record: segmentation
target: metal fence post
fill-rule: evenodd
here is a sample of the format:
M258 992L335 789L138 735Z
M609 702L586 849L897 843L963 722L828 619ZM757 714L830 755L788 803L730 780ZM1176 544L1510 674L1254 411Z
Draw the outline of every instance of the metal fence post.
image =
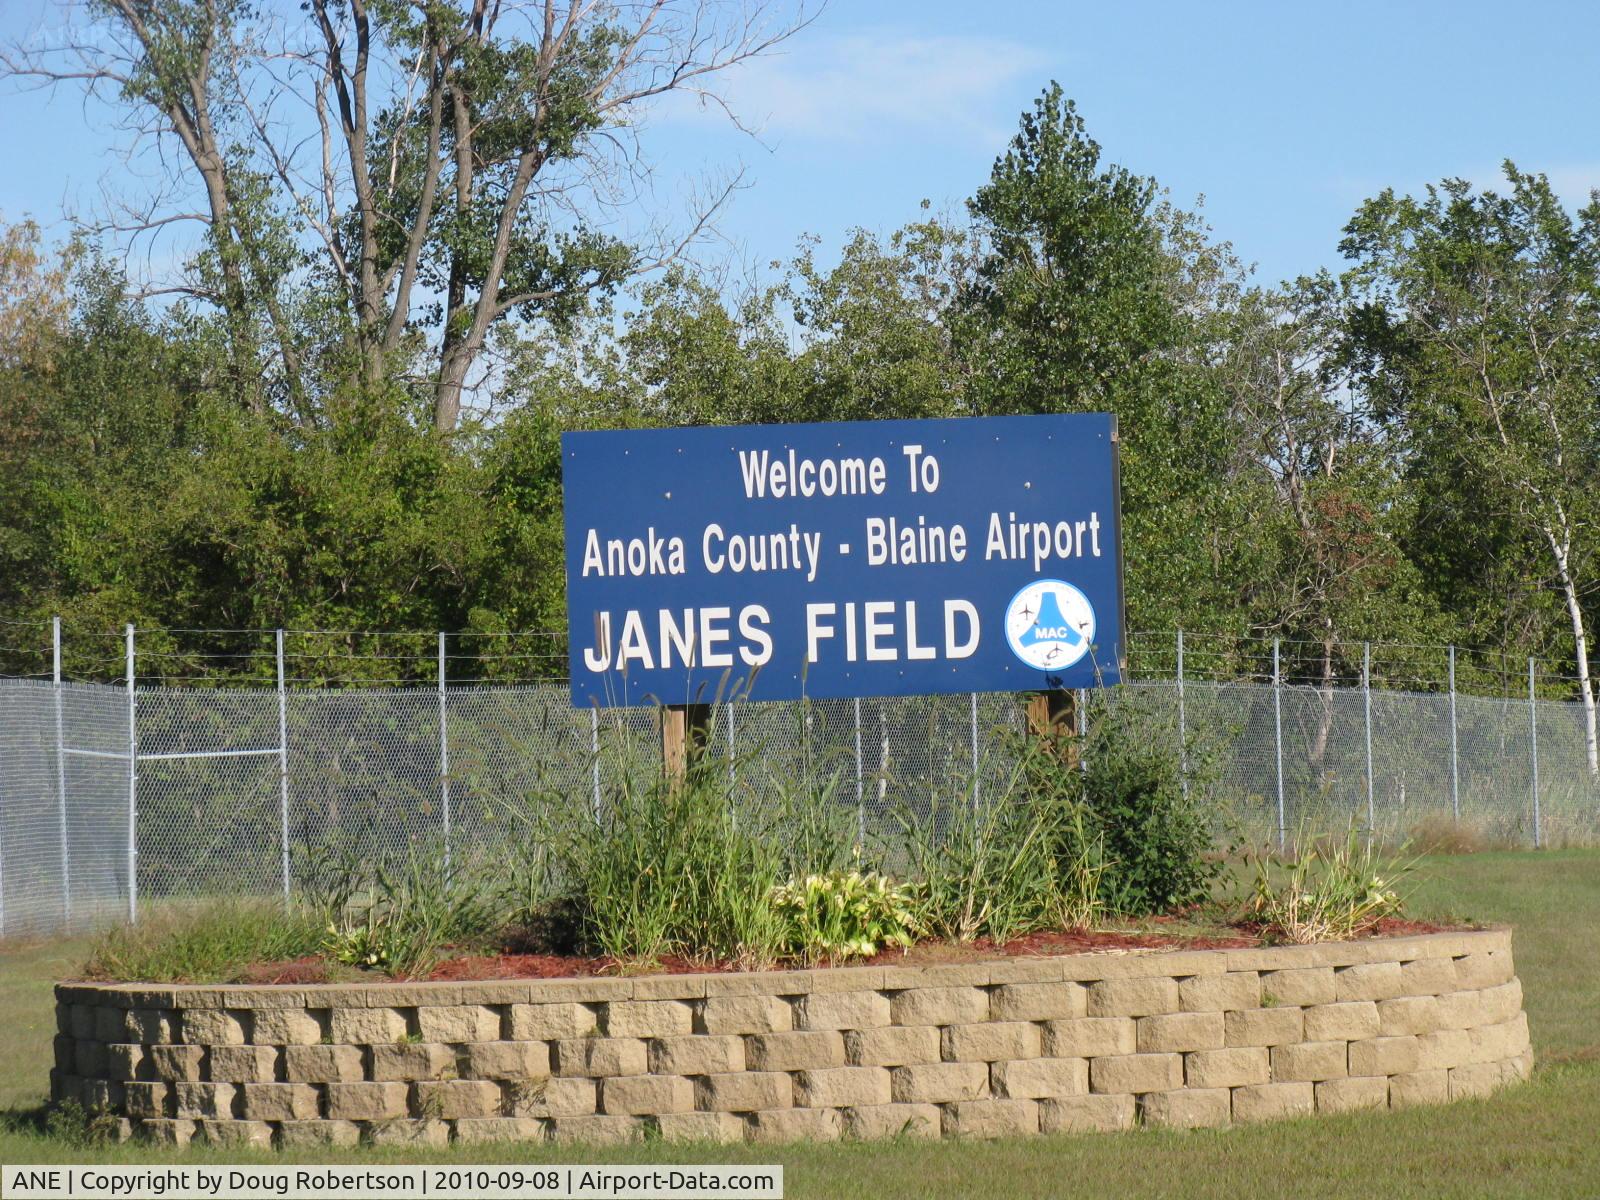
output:
M1184 663L1184 632L1179 628L1176 637L1176 670L1178 725L1178 744L1180 763L1180 783L1183 796L1187 799L1189 792L1189 782L1187 773L1186 720L1186 709Z
M444 858L447 869L451 860L451 796L447 714L447 669L446 665L447 643L447 634L442 631L438 633L437 651L439 744Z
M890 756L890 743L886 720L886 702L880 700L879 711L880 765L878 783L878 799L880 810L886 805Z
M1452 643L1448 648L1450 728L1450 757L1452 810L1454 823L1459 826L1460 818L1458 733L1456 677L1456 649Z
M598 706L590 706L591 720L591 771L592 805L594 818L598 823L601 813L601 778L599 748L599 725Z
M1075 720L1078 749L1078 764L1081 773L1088 773L1087 739L1088 725L1087 702L1087 689L1079 688L1076 693L1075 704Z
M1542 844L1537 727L1537 704L1535 692L1535 660L1531 656L1528 661L1528 694L1530 729L1530 756L1533 830L1534 848L1541 848Z
M973 783L973 795L974 803L978 803L980 791L979 764L978 707L977 692L969 693L970 752Z
M288 778L286 679L285 664L285 633L280 627L275 633L275 653L277 682L279 747L280 837L282 885L285 909L290 908L291 898L289 834L289 801Z
M736 710L734 701L730 698L724 705L726 717L727 765L731 804L733 800L732 794L737 781L735 756L736 752L735 729Z
M61 620L58 615L52 618L52 668L56 746L56 768L58 791L58 815L62 885L63 918L69 928L72 921L72 898L70 876L70 849L65 760Z
M861 717L861 698L855 697L853 707L855 774L855 785L858 815L858 843L864 845L865 835L864 790Z
M1281 711L1281 695L1282 689L1281 672L1280 639L1275 638L1273 642L1273 687L1275 766L1278 834L1278 843L1280 852L1286 848L1286 818L1283 761L1283 745Z
M4 848L5 840L3 835L4 823L4 811L0 809L0 939L5 936L4 872ZM0 775L0 782L3 782L3 775Z
M4 806L0 806L0 939L5 936L4 869L5 852L4 823L5 810ZM0 785L4 784L4 774L0 771ZM4 767L4 761L0 758L0 768Z
M138 765L137 709L135 663L135 626L130 622L126 627L126 686L128 730L127 789L127 861L128 883L128 918L130 923L136 923L138 911L137 872L137 799Z
M1372 741L1370 661L1370 643L1364 643L1362 683L1364 716L1367 812L1368 817L1367 844L1370 848L1375 834L1375 798Z

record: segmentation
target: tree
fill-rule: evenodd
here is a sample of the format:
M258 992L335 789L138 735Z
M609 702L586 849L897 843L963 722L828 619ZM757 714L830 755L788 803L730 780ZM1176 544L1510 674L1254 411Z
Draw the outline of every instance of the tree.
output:
M724 297L710 281L676 267L642 290L640 308L628 318L617 351L621 369L611 389L628 395L632 423L669 426L793 419L799 403L799 382L788 337L779 311L780 299L773 288L752 288L736 300Z
M205 202L199 211L157 203L109 226L144 233L189 218L206 226L208 252L179 287L224 314L240 391L261 367L257 338L271 338L283 390L297 409L306 408L304 368L329 316L298 291L297 280L330 302L361 379L370 390L423 362L437 431L452 432L493 328L510 320L570 320L588 298L675 258L705 226L733 186L717 187L688 221L636 248L604 229L607 211L635 197L645 165L636 136L650 100L684 90L717 104L710 78L775 46L808 20L771 21L764 6L727 7L710 0L649 0L635 4L582 0L308 0L299 6L239 0L89 0L86 23L66 45L41 54L12 49L2 62L12 76L113 91L138 136L175 142Z
M1312 767L1322 762L1333 726L1335 684L1353 672L1342 648L1352 641L1379 639L1410 642L1433 634L1424 583L1395 538L1409 511L1394 447L1345 377L1346 289L1324 273L1277 289L1248 291L1232 314L1219 371L1238 427L1239 475L1261 485L1253 504L1259 557L1240 602L1256 630L1290 640L1287 670L1315 681L1322 701L1308 742Z
M790 419L816 420L900 419L957 415L971 411L965 374L955 353L949 316L958 292L971 275L970 241L965 232L943 219L925 218L892 233L886 240L858 228L850 236L835 267L825 270L817 263L813 245L804 243L780 292L799 329L803 347L795 360L803 394Z
M1021 129L968 206L986 243L964 303L980 319L975 331L985 370L973 383L987 410L1059 412L1062 408L1107 409L1128 395L1144 367L1183 338L1182 316L1167 287L1170 272L1155 211L1160 194L1155 181L1116 165L1100 166L1101 147L1089 136L1075 106L1054 83L1022 118Z
M69 333L70 309L63 268L50 265L40 245L39 229L30 220L0 226L0 612L12 611L38 586L47 566L50 504L47 489L40 485L41 464L36 458L49 443L55 418L51 408L52 380Z
M1250 535L1251 513L1231 492L1234 455L1227 400L1215 377L1214 360L1223 332L1218 322L1231 303L1240 272L1228 246L1211 244L1198 220L1165 202L1155 181L1101 161L1101 150L1058 85L1052 85L1022 119L1021 129L969 205L978 242L976 266L951 315L969 404L979 413L1110 411L1118 414L1130 618L1139 629L1224 628L1237 618L1238 573Z
M48 370L54 348L65 335L71 313L66 289L67 263L51 264L41 249L39 228L32 220L11 224L0 221L0 370Z
M728 297L708 280L676 267L642 289L639 307L625 316L621 339L609 341L606 330L568 344L578 354L561 386L543 386L545 395L611 395L610 411L622 422L664 425L881 419L951 415L964 409L962 366L954 355L947 316L965 266L965 234L937 219L917 222L882 239L864 230L853 231L836 265L826 268L817 261L815 239L805 237L779 282Z
M1565 210L1543 175L1524 173L1506 162L1507 193L1473 191L1464 180L1447 180L1419 200L1386 192L1362 206L1348 226L1341 249L1356 263L1351 277L1368 292L1360 337L1373 365L1371 386L1382 411L1408 441L1408 474L1425 484L1455 472L1468 481L1451 534L1468 535L1472 522L1498 522L1533 552L1564 607L1584 717L1590 774L1600 778L1586 601L1593 591L1594 521L1598 515L1594 484L1600 465L1600 195L1574 217Z

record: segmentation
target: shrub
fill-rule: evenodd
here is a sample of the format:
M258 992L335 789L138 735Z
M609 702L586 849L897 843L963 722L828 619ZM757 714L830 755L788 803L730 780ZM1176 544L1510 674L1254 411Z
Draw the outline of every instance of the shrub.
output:
M1342 842L1320 846L1314 841L1305 844L1296 858L1287 861L1269 853L1257 857L1255 878L1247 909L1268 936L1299 944L1350 938L1374 926L1383 917L1400 914L1404 903L1397 887L1414 868L1416 863L1382 857L1371 845L1365 845L1353 826ZM1274 881L1275 869L1283 874Z
M239 982L252 964L296 959L317 953L324 926L317 911L299 906L287 911L279 901L223 900L187 905L176 902L149 912L139 924L118 926L99 936L84 967L87 978L126 981L213 983Z
M1111 910L1135 916L1181 908L1205 899L1222 864L1208 856L1214 847L1208 802L1209 765L1203 754L1190 754L1188 788L1185 794L1184 766L1172 738L1151 736L1160 723L1146 702L1124 693L1114 703L1098 698L1087 715L1087 733L1076 743L1088 766L1078 774L1088 825L1102 840L1108 867L1103 882L1105 903Z
M836 871L811 876L779 886L771 895L772 904L787 924L787 949L808 963L854 957L869 957L888 947L908 948L914 942L916 927L912 889L876 872Z

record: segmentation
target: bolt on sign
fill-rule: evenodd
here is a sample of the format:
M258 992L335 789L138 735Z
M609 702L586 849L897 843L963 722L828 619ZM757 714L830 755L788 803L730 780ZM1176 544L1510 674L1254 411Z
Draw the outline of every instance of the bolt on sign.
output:
M700 703L736 695L762 700L1057 689L1119 683L1125 645L1116 422L1109 413L567 433L562 440L572 703L580 707Z

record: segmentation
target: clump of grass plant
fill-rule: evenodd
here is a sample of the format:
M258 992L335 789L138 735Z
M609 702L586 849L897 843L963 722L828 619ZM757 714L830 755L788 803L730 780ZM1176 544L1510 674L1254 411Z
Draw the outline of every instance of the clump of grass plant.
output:
M1423 855L1470 855L1492 850L1514 849L1515 841L1501 836L1496 836L1480 824L1453 820L1447 813L1429 813L1416 822L1405 837L1405 842L1416 852Z
M917 923L933 935L962 943L984 936L1001 943L1044 928L1085 927L1102 913L1101 888L1108 868L1099 834L1093 831L1065 772L1035 761L1053 750L1028 745L1021 760L994 795L980 795L973 786L931 796L925 808L899 807L896 815L917 903Z
M146 914L138 924L117 926L102 934L91 950L84 969L87 978L126 981L214 983L239 982L253 964L297 959L318 953L325 930L319 912L301 905L286 910L281 901L227 899L194 904L171 903Z
M850 863L856 831L849 812L837 801L838 775L788 771L782 756L747 754L731 772L726 758L693 755L679 777L664 776L654 755L620 722L607 731L602 791L553 786L511 812L524 826L523 840L540 849L542 910L523 913L522 924L540 926L551 909L560 908L564 924L575 927L577 946L558 948L592 950L631 966L647 966L670 956L764 968L794 953L797 936L792 913L773 901L781 888Z
M113 1144L118 1140L118 1119L108 1111L90 1112L75 1100L65 1100L51 1105L44 1115L43 1127L50 1137L76 1149L88 1150Z
M1368 930L1385 917L1400 915L1405 905L1399 887L1415 868L1415 862L1387 856L1365 841L1353 826L1340 842L1303 841L1296 856L1288 859L1268 852L1255 857L1255 876L1246 908L1268 938L1299 944L1348 939Z
M749 966L769 966L784 949L784 921L767 900L784 873L780 841L751 828L755 816L734 812L719 763L693 762L680 780L623 772L605 793L599 812L572 814L559 836L563 873L578 911L583 939L601 953L626 963L646 965L672 954L695 960L726 960Z
M320 949L338 962L404 977L425 976L449 951L476 952L493 948L507 924L509 909L503 877L462 851L452 855L437 845L410 845L400 852L381 856L371 865L352 857L326 864L315 892L326 920Z

